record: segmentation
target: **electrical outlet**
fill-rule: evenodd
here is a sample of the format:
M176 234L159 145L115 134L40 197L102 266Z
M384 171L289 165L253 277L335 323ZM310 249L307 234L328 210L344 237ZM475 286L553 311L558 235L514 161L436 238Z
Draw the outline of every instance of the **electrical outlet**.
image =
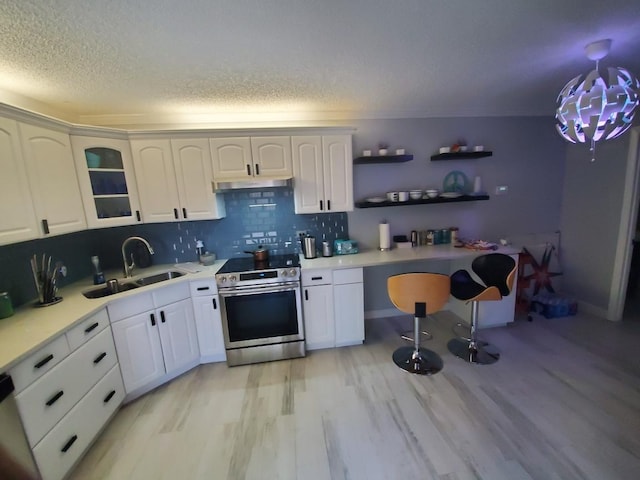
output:
M495 193L497 195L504 195L508 193L508 186L506 185L502 185L500 186L496 186Z
M306 230L299 230L301 231L296 231L296 238L298 238L302 236L306 236L309 232Z

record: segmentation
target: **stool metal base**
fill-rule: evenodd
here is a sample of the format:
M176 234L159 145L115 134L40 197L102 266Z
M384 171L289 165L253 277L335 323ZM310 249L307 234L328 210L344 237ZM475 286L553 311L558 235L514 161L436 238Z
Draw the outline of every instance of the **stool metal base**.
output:
M438 373L443 367L443 362L440 356L431 350L420 348L416 351L415 347L405 346L395 350L392 357L397 366L408 372L417 374L428 375Z
M479 341L475 342L475 348L470 348L470 341L459 338L455 338L450 340L447 345L450 352L456 356L470 363L486 365L495 363L499 360L500 354L497 348L487 342Z

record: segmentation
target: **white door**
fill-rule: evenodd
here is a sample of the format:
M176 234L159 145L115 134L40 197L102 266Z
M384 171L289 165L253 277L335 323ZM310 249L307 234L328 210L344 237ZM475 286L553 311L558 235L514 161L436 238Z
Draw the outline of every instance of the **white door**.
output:
M128 140L80 136L71 136L71 143L89 228L96 228L129 225L141 223L141 212L130 147Z
M150 383L165 374L163 355L158 328L159 319L155 312L145 312L114 323L111 325L126 392L131 392Z
M194 311L200 356L206 361L223 361L226 359L219 300L217 295L193 297L193 301Z
M208 139L172 139L171 144L179 198L184 219L197 220L216 219L224 217L224 197L216 195L213 191L213 180L211 154Z
M291 136L294 185L294 201L295 213L301 214L318 213L322 211L321 206L325 207L324 198L323 166L322 157L322 141L320 136Z
M146 223L179 221L183 215L180 208L170 142L168 139L143 140L135 139L131 141L131 145L137 183L140 196L143 220Z
M210 143L212 159L213 176L215 181L220 181L226 179L238 179L252 177L253 173L251 154L251 145L249 137L236 137L234 138L214 138L210 139Z
M171 373L189 364L197 363L199 356L198 342L192 305L190 299L185 299L163 307L157 310L159 321L159 330L166 372Z
M302 298L303 296L303 314L305 330L305 342L308 349L331 348L335 346L335 334L333 289L333 285L318 285L310 287L303 287Z
M360 344L364 341L364 314L363 283L346 284L335 285L333 290L334 298L335 332L335 343L336 347Z
M324 173L324 186L325 190L324 195L328 204L324 209L332 212L353 211L354 207L353 198L353 172L352 143L350 135L336 135L332 136L322 136L322 142Z
M37 219L42 223L42 235L56 235L85 230L87 226L84 209L68 134L22 123L19 123L24 158Z
M251 137L251 150L254 170L252 174L256 177L267 178L290 178L292 175L291 138L286 135L281 137Z
M33 239L39 237L37 221L33 204L19 138L17 122L8 119L0 118L0 169L1 173L0 178L0 245L8 244Z

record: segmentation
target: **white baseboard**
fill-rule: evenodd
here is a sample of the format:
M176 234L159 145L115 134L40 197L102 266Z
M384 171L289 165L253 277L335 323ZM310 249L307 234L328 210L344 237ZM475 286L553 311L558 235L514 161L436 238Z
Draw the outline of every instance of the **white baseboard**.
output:
M384 309L368 311L364 311L364 318L369 319L382 318L394 316L403 315L403 313L397 309L393 308L388 309Z

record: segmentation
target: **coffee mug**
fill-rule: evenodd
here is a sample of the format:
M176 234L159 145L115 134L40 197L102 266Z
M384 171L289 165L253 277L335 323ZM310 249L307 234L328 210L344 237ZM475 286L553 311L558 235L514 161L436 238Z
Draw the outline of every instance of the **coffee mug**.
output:
M409 193L406 191L400 191L402 192L398 192L398 200L402 202L407 201L408 201L409 197Z
M399 192L387 192L387 197L389 201L391 201L395 202L399 200Z

